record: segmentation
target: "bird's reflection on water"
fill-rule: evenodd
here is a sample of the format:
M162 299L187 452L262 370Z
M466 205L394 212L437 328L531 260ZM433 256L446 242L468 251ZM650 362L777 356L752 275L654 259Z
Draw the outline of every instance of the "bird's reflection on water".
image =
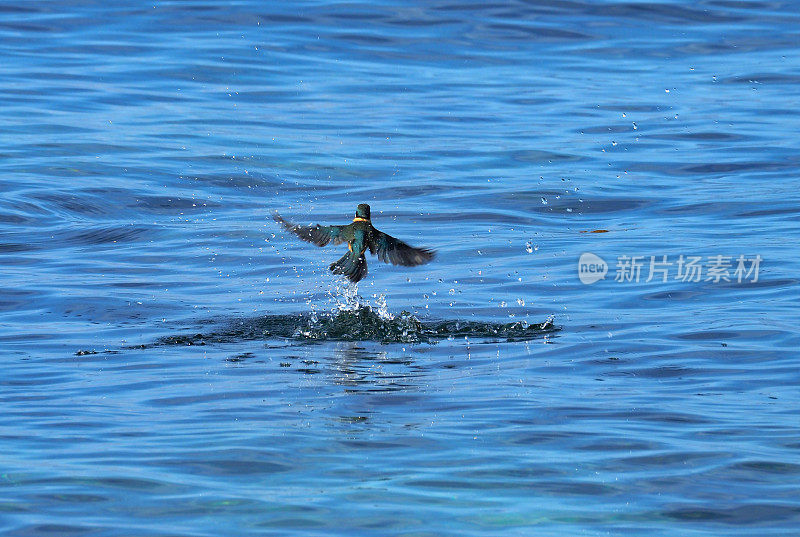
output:
M413 360L410 356L396 357L390 357L390 353L385 350L372 350L354 343L340 343L335 347L333 359L330 366L335 384L343 386L347 393L368 392L387 392L414 389L416 385L411 381L423 373L422 368L414 365Z
M368 305L360 304L354 307L321 314L272 315L194 323L203 332L187 331L159 338L152 342L131 347L135 349L166 347L203 347L204 354L223 354L225 362L231 364L274 364L280 372L278 377L272 376L269 382L294 384L299 380L298 388L316 393L326 391L325 408L311 407L309 412L322 412L337 423L348 423L348 428L366 426L371 430L419 426L418 415L408 409L424 406L428 386L436 383L444 376L459 375L459 364L470 360L471 345L541 340L555 334L558 330L549 319L542 323L511 322L503 323L457 320L421 320L405 312L394 315Z
M351 438L365 432L397 426L413 428L419 424L405 412L410 406L419 404L419 399L425 397L425 376L430 373L426 367L415 362L409 349L398 347L386 349L377 349L373 346L366 346L353 342L341 342L334 347L332 357L326 369L332 385L341 387L340 396L333 398L333 406L328 409L332 421L343 425L342 432Z

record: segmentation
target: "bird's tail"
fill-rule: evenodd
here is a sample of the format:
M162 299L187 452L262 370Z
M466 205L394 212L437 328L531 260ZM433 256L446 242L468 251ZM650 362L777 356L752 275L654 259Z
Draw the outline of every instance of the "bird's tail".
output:
M357 282L364 278L367 274L367 264L366 259L363 253L356 258L353 253L347 252L343 257L330 265L330 270L335 274L341 274L346 276L351 282Z

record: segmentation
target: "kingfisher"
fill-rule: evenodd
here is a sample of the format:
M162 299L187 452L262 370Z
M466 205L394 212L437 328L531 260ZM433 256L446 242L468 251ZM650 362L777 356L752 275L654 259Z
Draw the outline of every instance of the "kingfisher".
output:
M343 257L330 265L329 269L335 274L345 275L352 283L362 280L367 274L367 265L365 255L367 249L385 263L404 266L418 266L429 262L435 257L436 251L425 248L415 248L400 240L378 230L372 225L369 204L358 204L353 222L347 225L315 226L303 226L295 225L285 220L276 212L273 216L274 220L303 240L321 247L331 243L335 244L348 243L348 251Z

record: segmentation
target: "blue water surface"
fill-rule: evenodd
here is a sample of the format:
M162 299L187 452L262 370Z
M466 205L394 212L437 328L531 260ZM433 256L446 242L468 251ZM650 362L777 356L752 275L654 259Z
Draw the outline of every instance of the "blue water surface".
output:
M800 238L800 3L776 0L423 2L36 1L0 4L0 458L0 534L11 536L383 535L388 536L790 536L800 529L800 394L798 390L798 245ZM327 272L344 247L317 248L285 233L270 218L274 209L297 223L348 223L359 202L371 203L375 226L410 243L438 250L434 263L408 270L369 259L369 276L354 289ZM605 278L587 285L579 279L578 259L589 252L608 264ZM700 257L701 276L685 279L679 272L690 257ZM637 257L639 280L625 262ZM736 272L739 255L750 274Z

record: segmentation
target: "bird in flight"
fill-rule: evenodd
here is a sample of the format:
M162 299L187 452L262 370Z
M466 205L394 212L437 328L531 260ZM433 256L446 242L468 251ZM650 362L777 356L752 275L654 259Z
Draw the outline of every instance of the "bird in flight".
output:
M416 266L430 262L434 257L436 252L426 248L415 248L400 240L380 231L373 226L370 217L370 205L358 204L353 222L347 225L315 226L303 226L295 225L285 220L276 212L272 218L287 230L297 235L300 239L323 247L331 242L335 244L348 243L348 250L343 257L329 266L330 270L335 274L345 275L352 283L362 280L367 274L367 265L365 255L367 249L385 263L404 266Z

